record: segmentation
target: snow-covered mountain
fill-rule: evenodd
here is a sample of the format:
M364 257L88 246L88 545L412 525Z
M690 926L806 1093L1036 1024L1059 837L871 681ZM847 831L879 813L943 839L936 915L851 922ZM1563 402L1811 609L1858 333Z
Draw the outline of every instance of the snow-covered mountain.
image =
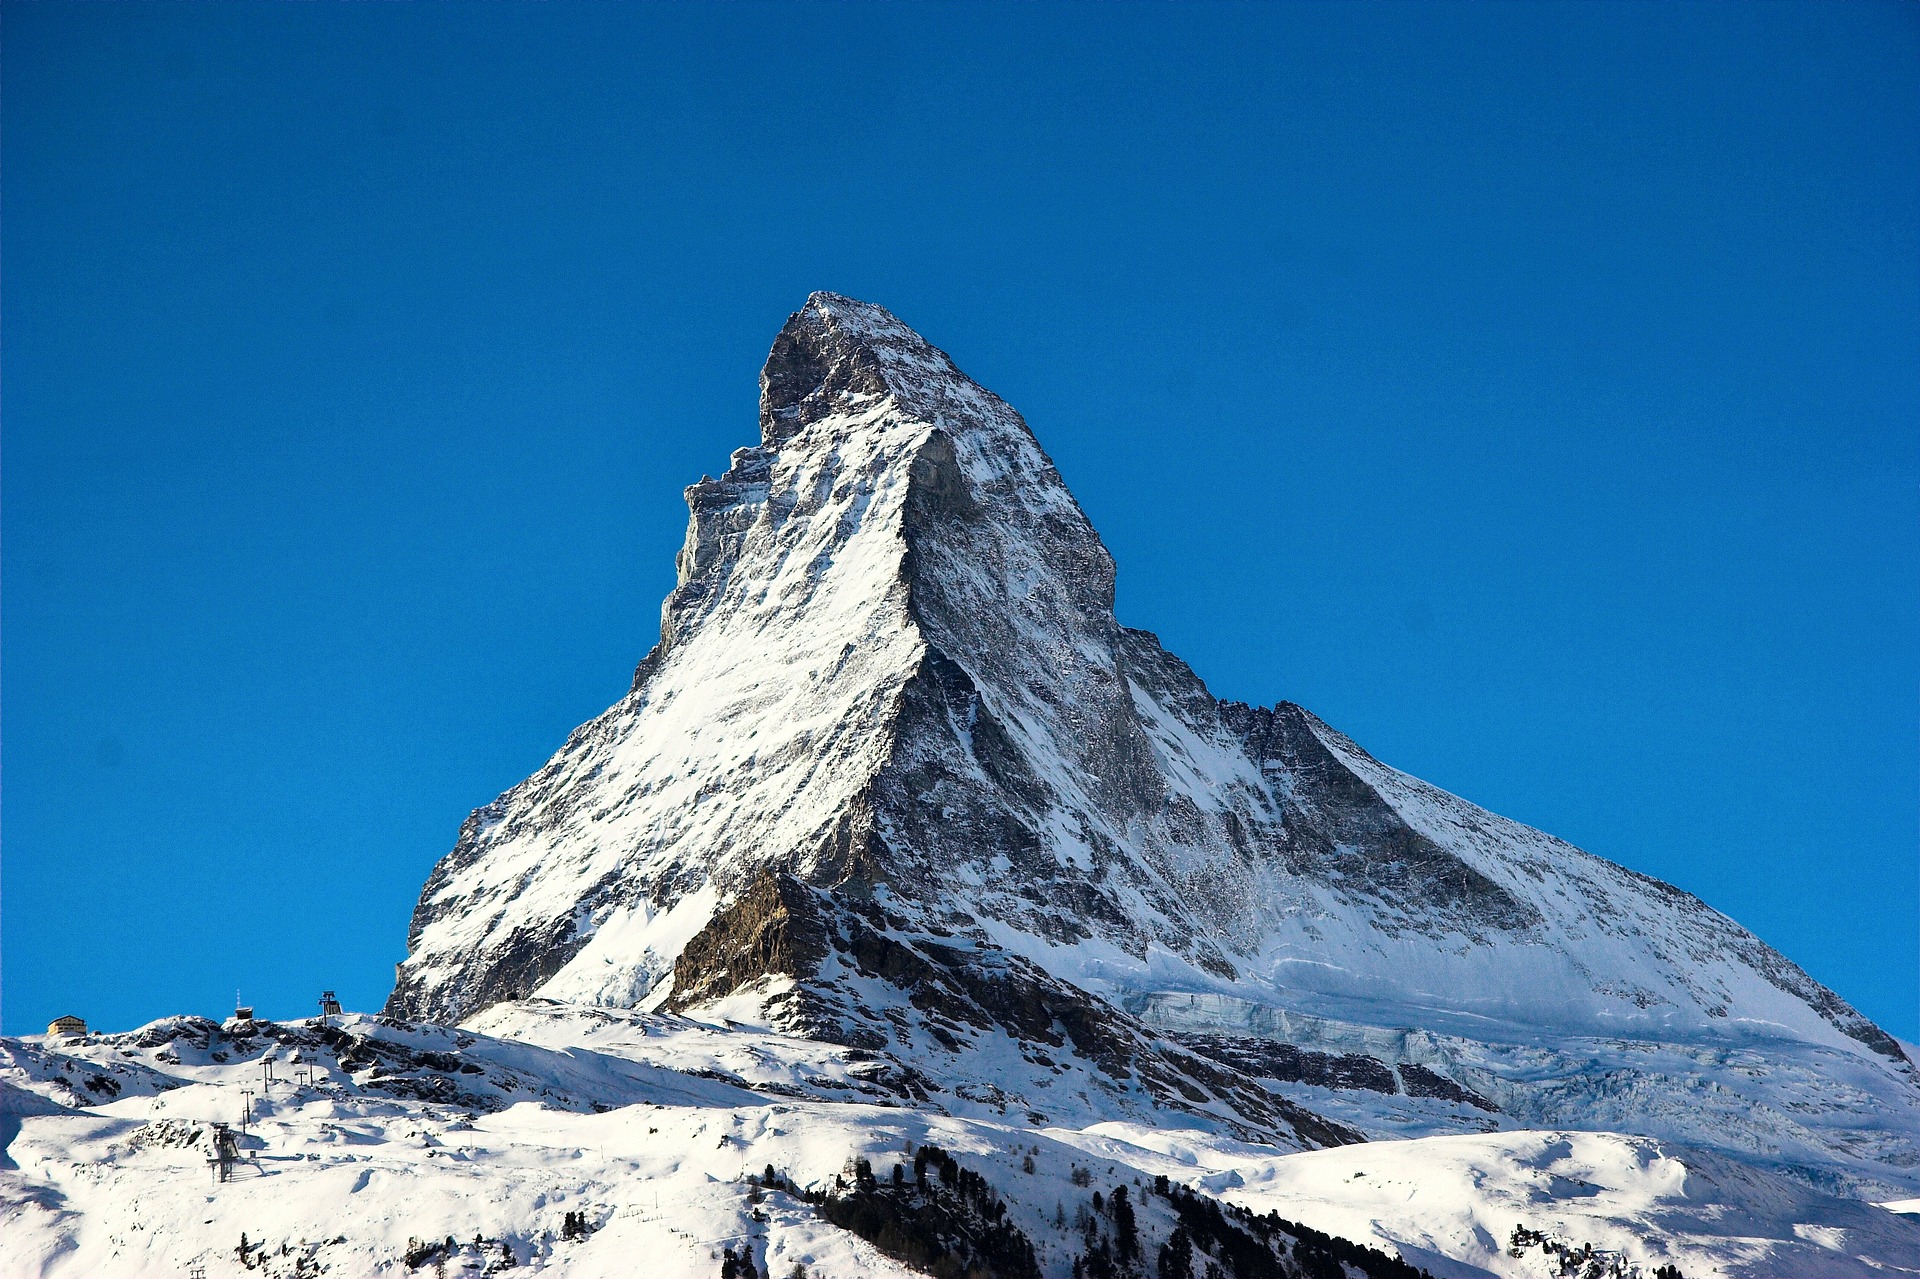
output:
M692 515L658 641L620 703L575 732L545 768L473 815L421 894L390 1014L452 1023L514 996L725 1015L890 1055L905 1096L996 1089L1010 1112L1059 1113L1061 1064L1093 1062L1103 1106L1200 1111L1267 1139L1323 1144L1340 1136L1267 1111L1246 1040L1374 1058L1397 1097L1471 1092L1489 1104L1462 1118L1538 1112L1578 1122L1555 1078L1580 1077L1594 1107L1649 1112L1665 1136L1742 1143L1698 1096L1703 1080L1787 1115L1768 1139L1785 1161L1892 1191L1910 1186L1920 1114L1913 1069L1891 1038L1776 951L1690 895L1485 811L1385 766L1301 707L1224 703L1151 636L1114 620L1112 559L1021 417L882 308L822 292L786 322L762 373L761 440L686 492Z
M578 730L539 772L472 815L424 887L386 1014L283 1023L169 1018L128 1033L0 1040L0 1275L481 1273L507 1267L574 1275L808 1275L1207 1276L1564 1276L1920 1274L1920 1220L1875 1205L1920 1208L1920 1080L1899 1044L1781 955L1695 898L1398 773L1302 708L1223 702L1152 636L1115 621L1113 561L1020 416L880 307L819 293L781 329L762 375L760 441L687 490L691 519L657 643L618 704ZM251 1116L231 1182L212 1182L213 1124Z

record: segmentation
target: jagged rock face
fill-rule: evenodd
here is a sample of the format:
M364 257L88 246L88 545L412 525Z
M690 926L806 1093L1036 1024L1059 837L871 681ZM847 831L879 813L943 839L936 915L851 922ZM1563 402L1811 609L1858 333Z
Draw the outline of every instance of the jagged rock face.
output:
M1250 1113L1238 1080L1153 1034L1114 1004L1145 992L1191 991L1363 1022L1523 1036L1544 1031L1661 1037L1774 1035L1875 1053L1905 1069L1891 1039L1781 956L1695 899L1389 770L1300 707L1223 703L1151 636L1115 622L1113 561L1020 416L882 308L819 293L782 328L762 376L761 441L686 491L691 517L657 643L621 702L577 731L541 771L472 816L423 890L389 1012L450 1022L527 994L620 1006L743 1009L821 1037L940 1054L963 1075L967 1036L988 1032L1112 1059L1112 1076L1168 1105ZM1077 1019L1104 1027L1085 1042L1059 1028Z

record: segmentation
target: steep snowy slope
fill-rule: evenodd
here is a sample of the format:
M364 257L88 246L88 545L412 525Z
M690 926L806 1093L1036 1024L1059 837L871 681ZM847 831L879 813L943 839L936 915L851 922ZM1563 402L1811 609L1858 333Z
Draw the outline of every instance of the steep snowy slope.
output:
M1536 1113L1567 1124L1564 1078L1582 1075L1599 1107L1667 1116L1666 1135L1728 1148L1871 1194L1915 1185L1920 1111L1912 1067L1887 1035L1776 952L1691 896L1489 813L1388 768L1302 709L1223 703L1151 637L1114 621L1112 560L1020 417L880 307L818 293L782 329L762 375L761 442L688 491L691 520L658 642L620 703L576 732L542 771L473 815L423 890L390 1013L452 1022L521 995L643 1009L706 1010L886 1056L904 1099L954 1109L976 1096L1038 1124L1057 1114L1177 1112L1278 1141L1322 1146L1352 1135L1275 1099L1301 1096L1289 1068L1259 1065L1260 1043L1312 1050L1315 1034L1384 1046L1340 1049L1370 1086L1330 1089L1364 1132L1406 1132L1408 1105L1457 1130ZM1781 1139L1691 1095L1753 1077L1818 1112ZM1411 1054L1408 1031L1456 1048Z

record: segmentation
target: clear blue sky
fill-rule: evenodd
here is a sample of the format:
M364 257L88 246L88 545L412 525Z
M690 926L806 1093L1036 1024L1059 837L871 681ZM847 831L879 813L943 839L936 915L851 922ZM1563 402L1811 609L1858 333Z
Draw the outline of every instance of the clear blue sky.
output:
M685 517L679 489L755 437L755 374L778 324L816 287L884 302L1024 411L1119 560L1121 620L1157 631L1225 697L1302 701L1394 765L1704 896L1903 1037L1917 1038L1920 607L1920 9L1912 5L1578 5L1306 7L8 5L4 33L4 1029L24 1032L67 1010L117 1028L176 1011L223 1012L236 986L272 1014L301 1015L325 985L363 1009L384 999L418 888L467 812L538 767L571 728L617 699L652 641Z

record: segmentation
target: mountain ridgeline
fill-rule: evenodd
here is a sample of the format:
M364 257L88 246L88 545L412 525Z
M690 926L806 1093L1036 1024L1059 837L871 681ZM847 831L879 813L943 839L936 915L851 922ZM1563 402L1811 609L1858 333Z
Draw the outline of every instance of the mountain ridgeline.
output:
M1914 1071L1893 1039L1794 964L1694 897L1393 771L1303 708L1222 702L1152 635L1116 622L1113 560L1021 416L881 307L819 292L782 327L761 375L760 439L685 491L691 515L657 642L618 703L573 733L545 767L471 816L421 892L388 1015L453 1025L506 1001L541 999L759 1024L870 1054L877 1078L909 1104L1048 1122L1165 1116L1294 1148L1342 1144L1413 1123L1468 1132L1504 1120L1592 1126L1630 1112L1661 1132L1715 1145L1733 1139L1694 1099L1717 1051L1755 1060L1726 1112L1771 1106L1777 1162L1876 1186L1913 1151ZM1831 1099L1811 1118L1788 1099L1805 1074L1851 1078L1862 1100ZM1397 1098L1392 1121L1328 1106L1354 1090ZM1542 1083L1543 1064L1602 1060L1576 1089Z

